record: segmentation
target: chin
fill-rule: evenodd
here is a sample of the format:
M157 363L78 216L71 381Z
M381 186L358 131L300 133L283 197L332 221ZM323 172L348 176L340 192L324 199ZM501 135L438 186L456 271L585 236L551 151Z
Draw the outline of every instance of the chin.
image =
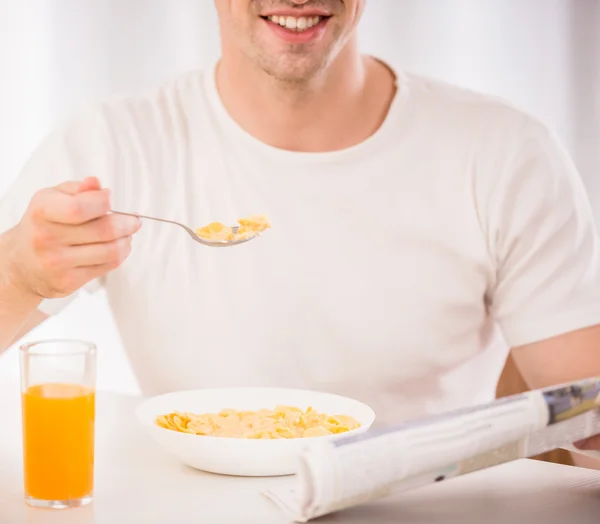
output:
M261 64L263 70L272 77L284 82L295 83L300 83L311 79L315 77L326 67L327 61L325 58L318 58L314 56L307 57L293 56L281 57L270 62Z

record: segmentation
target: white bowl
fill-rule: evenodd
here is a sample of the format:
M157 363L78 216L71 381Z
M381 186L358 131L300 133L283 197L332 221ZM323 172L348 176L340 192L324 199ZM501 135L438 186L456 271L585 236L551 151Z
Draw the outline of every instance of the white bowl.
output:
M313 391L281 388L251 388L204 389L174 392L154 397L142 402L136 410L136 416L157 443L167 452L183 463L194 468L214 473L243 476L274 476L296 474L299 455L304 448L324 439L335 439L364 432L374 423L375 414L370 407L353 399L331 394ZM360 428L340 434L319 437L288 439L243 439L193 435L158 427L155 422L157 415L178 411L186 411L196 413L214 413L226 408L241 410L273 409L278 403L306 409L311 406L318 411L330 414L342 414L352 416L361 424Z

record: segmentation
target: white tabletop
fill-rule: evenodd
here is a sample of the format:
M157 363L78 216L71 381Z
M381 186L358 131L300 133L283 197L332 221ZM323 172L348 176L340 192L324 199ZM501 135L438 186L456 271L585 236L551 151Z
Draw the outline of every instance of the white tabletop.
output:
M98 393L97 425L96 485L94 502L87 507L69 510L38 510L27 507L23 502L19 392L3 390L0 401L0 524L130 524L147 523L186 524L283 524L291 522L278 508L260 494L266 487L294 481L293 477L257 479L229 477L207 474L180 465L165 455L137 424L132 411L140 399L106 392ZM512 524L539 522L554 524L569 522L597 524L600 518L600 472L532 461L523 460L426 487L320 519L316 522L357 523L373 523L466 524L478 522Z

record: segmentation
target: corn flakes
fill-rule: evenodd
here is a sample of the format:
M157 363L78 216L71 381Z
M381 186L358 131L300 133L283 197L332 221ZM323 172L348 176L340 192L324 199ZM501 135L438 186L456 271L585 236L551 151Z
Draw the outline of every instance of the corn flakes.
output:
M225 409L217 413L196 414L188 412L174 412L158 416L155 423L162 428L190 434L219 437L258 439L280 439L303 438L331 435L347 432L359 428L361 424L351 416L343 415L328 415L317 411L311 407L304 411L297 407L278 405L273 410L263 409L256 411L238 411L231 409Z
M271 227L269 220L264 215L257 215L239 219L237 231L234 232L233 228L225 225L219 222L213 222L196 230L196 234L200 237L209 240L217 241L228 240L245 240L262 232Z

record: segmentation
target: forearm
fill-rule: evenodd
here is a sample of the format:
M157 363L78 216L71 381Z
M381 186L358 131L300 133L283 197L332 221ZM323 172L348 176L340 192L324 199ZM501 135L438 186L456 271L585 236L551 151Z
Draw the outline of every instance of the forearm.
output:
M42 300L41 298L27 292L19 285L18 280L11 268L11 246L10 235L13 233L9 231L0 235L0 354L12 344Z
M600 376L600 325L597 325L524 346L513 348L512 353L517 367L530 388L535 389L567 382L584 378Z

